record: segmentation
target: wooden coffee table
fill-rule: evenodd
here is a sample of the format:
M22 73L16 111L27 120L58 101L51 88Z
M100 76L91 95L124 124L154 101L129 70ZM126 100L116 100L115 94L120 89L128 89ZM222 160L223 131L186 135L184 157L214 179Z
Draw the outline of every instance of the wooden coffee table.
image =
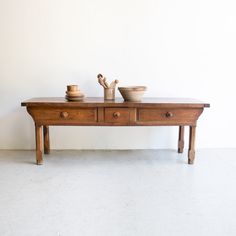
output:
M195 137L197 121L205 107L210 107L210 105L194 99L172 98L145 98L140 102L126 102L121 99L117 99L113 101L106 101L102 98L87 98L82 102L69 102L62 98L32 98L21 103L22 106L26 106L28 112L32 117L35 123L36 151L36 161L39 165L43 163L43 159L42 154L44 145L44 154L50 154L49 126L55 125L60 126L179 126L178 148L178 152L182 154L184 147L184 126L190 126L189 138L188 161L189 164L193 164L195 157Z

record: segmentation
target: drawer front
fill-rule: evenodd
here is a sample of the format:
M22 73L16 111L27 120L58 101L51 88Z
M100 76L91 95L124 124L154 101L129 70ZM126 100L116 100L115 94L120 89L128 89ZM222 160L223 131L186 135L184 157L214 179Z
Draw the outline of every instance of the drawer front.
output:
M138 112L138 121L141 122L156 122L162 124L167 124L187 123L185 124L195 123L202 112L202 109L188 109L190 108L182 109L172 109L174 108L168 109L164 108L162 109L139 109Z
M97 122L97 109L95 108L64 108L66 109L61 108L55 109L57 108L51 108L53 109L47 108L42 108L44 109L37 108L39 109L35 108L34 109L30 109L29 112L37 123L48 124L67 124L92 123Z
M128 123L136 120L135 113L136 115L136 110L133 108L105 108L104 113L104 121L110 123Z

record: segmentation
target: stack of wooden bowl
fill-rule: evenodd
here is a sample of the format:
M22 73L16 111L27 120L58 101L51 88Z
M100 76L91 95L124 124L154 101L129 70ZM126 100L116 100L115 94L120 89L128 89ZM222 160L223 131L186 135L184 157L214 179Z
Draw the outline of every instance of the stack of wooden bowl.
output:
M66 97L65 98L69 101L82 101L84 98L84 94L79 90L78 85L67 85Z

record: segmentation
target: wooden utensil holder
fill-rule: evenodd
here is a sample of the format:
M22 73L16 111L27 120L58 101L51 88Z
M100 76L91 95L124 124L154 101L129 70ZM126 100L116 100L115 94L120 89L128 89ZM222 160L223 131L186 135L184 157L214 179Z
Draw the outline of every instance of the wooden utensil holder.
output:
M104 88L104 100L115 100L115 88Z

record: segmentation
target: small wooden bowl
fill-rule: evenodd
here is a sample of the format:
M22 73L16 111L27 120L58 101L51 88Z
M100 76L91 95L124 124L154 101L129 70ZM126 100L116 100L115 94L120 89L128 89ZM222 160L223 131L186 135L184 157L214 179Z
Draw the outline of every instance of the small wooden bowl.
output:
M66 94L67 97L75 98L78 97L82 97L85 95L83 93L79 93L77 94L72 94L74 95L70 94Z
M78 91L78 85L67 85L67 91L74 92L74 91Z
M118 87L118 89L122 96L125 101L131 101L136 102L141 101L142 97L144 93L147 89L147 87L145 86L131 86L129 87Z
M84 96L77 97L73 97L65 96L65 98L69 101L83 101L83 100L85 96L83 95Z
M71 96L76 95L77 95L81 93L82 92L78 90L76 91L66 91L67 96L68 95L73 95Z

